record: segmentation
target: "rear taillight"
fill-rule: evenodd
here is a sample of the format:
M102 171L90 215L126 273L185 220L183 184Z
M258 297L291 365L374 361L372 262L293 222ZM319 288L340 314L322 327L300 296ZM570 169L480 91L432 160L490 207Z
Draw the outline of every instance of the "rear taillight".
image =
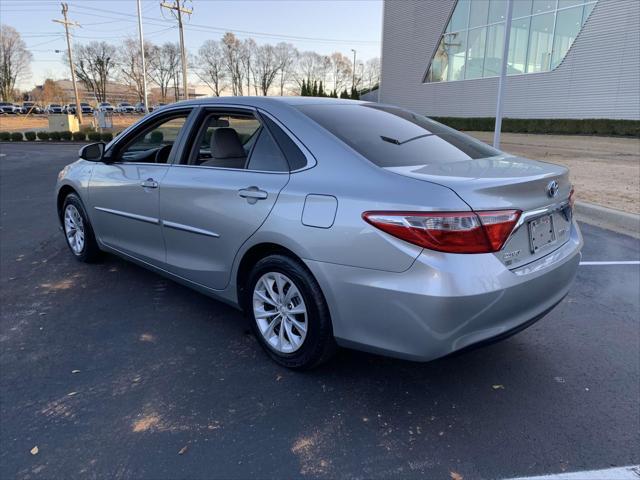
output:
M499 251L507 240L520 216L521 212L517 210L500 210L496 211L468 212L395 212L376 211L366 212L362 214L363 219L380 230L406 241L425 248L438 251L453 253L486 253Z

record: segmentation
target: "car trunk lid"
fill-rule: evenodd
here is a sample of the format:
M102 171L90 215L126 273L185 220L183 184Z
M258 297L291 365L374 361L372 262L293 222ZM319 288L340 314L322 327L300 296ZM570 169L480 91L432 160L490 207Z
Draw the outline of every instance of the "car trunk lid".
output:
M569 239L571 214L568 203L571 187L568 169L562 166L503 154L493 157L424 165L384 167L390 172L445 186L451 189L475 211L513 209L523 211L521 218L502 250L495 254L508 268L514 268L536 260L558 248Z

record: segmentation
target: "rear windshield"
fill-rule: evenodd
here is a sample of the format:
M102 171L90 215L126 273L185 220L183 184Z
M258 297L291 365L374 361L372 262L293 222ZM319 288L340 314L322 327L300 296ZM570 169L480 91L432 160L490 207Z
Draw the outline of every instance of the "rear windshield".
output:
M367 104L320 105L297 105L299 110L343 141L373 163L381 167L413 166L460 161L492 157L500 154L501 152L477 140L425 117L396 107Z

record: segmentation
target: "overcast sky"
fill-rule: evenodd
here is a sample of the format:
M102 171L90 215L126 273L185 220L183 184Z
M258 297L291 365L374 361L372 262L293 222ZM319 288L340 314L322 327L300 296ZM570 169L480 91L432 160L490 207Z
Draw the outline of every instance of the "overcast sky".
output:
M185 43L188 51L195 52L204 40L220 38L225 31L231 31L241 38L253 37L258 43L275 43L285 41L292 43L300 50L313 50L325 55L338 50L351 58L351 48L356 49L358 58L365 60L380 55L380 45L382 18L382 0L195 0L186 3L193 8L193 15L185 23ZM0 5L0 21L17 29L33 53L31 78L21 83L21 89L39 84L47 77L61 78L68 77L68 70L62 62L62 55L54 50L66 50L62 24L52 23L52 19L61 17L60 2L51 0L1 0ZM129 36L137 37L136 0L69 0L69 18L79 22L83 27L74 29L74 41L80 43L98 40L116 43ZM161 13L158 0L142 0L144 39L156 43L179 40L176 23L170 15Z

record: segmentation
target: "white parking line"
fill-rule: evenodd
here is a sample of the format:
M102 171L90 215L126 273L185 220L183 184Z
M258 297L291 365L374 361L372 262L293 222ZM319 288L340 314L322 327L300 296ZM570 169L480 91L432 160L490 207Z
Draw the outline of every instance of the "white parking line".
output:
M505 480L640 480L640 466L635 466L622 467L600 470L596 470L547 475L532 477L519 477Z
M605 265L640 265L640 261L582 261L584 262L580 262L580 265L586 266Z

